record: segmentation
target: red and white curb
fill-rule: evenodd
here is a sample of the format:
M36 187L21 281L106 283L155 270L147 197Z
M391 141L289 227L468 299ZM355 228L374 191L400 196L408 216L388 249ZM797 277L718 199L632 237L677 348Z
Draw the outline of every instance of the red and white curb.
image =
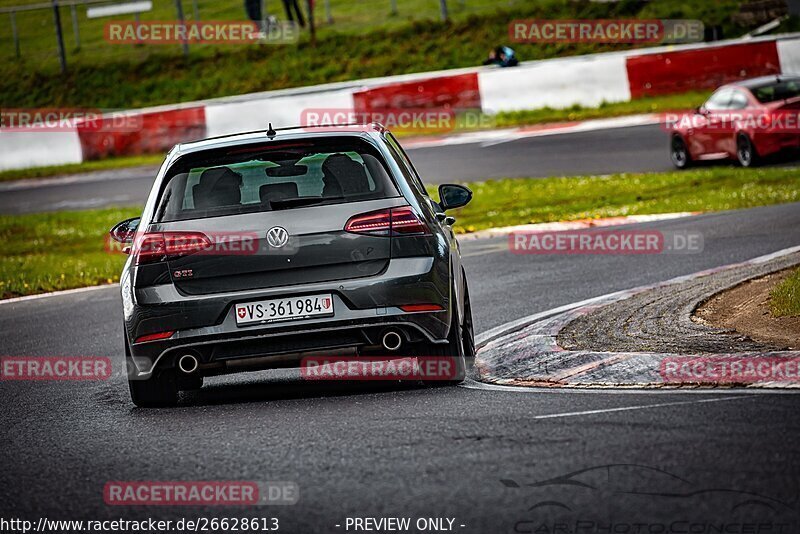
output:
M642 292L677 284L739 267L762 264L800 251L800 245L742 262L709 269L658 283L612 293L569 304L534 314L489 330L476 337L477 354L475 364L480 378L485 386L477 386L486 389L496 385L506 387L534 386L582 388L645 388L649 387L674 388L679 386L666 384L659 378L658 371L652 364L664 358L679 357L683 355L642 352L615 352L571 351L559 347L556 340L560 331L573 320L614 302L627 299ZM647 372L633 380L629 379L616 382L581 382L574 380L599 369L635 359L642 359L652 363ZM499 376L494 372L501 366L507 369L516 364L526 366L535 365L542 379L532 380L506 376ZM795 382L767 382L747 386L748 389L769 387L796 388L800 386ZM798 358L800 352L776 351L758 354L762 356ZM750 353L730 353L723 356L735 358L747 358L755 355ZM469 387L477 387L473 382Z

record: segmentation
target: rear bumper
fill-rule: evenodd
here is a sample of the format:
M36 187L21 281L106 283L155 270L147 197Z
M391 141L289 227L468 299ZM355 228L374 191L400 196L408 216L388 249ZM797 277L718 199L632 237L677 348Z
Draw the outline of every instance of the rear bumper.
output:
M253 358L294 354L304 352L379 345L382 332L390 328L400 331L407 341L444 342L448 334L450 287L449 266L431 257L395 258L383 273L373 277L257 290L231 294L181 295L172 284L151 287L134 291L123 283L122 290L126 312L125 325L129 340L133 341L143 335L158 332L175 331L174 335L164 340L129 344L138 378L146 378L157 368L173 366L180 356L187 353L195 355L203 365ZM236 326L233 308L236 302L309 294L332 293L335 316L249 326ZM401 304L438 303L446 311L409 313L399 309ZM279 366L280 358L274 358L275 366Z

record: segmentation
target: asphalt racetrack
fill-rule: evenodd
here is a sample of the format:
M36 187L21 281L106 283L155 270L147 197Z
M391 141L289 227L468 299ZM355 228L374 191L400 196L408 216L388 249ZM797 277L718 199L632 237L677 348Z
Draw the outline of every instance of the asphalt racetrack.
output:
M414 148L408 151L424 180L429 184L482 180L487 178L592 175L624 172L669 171L671 167L667 150L667 137L659 125L649 125L514 139L501 142L463 144ZM0 184L0 214L14 214L45 211L89 209L112 205L144 204L158 168L153 167L145 170L135 169L111 171L67 178L57 178Z
M214 378L175 409L147 410L133 408L123 376L100 382L5 382L0 385L0 444L5 455L0 477L2 517L63 519L245 517L276 517L283 532L347 532L347 518L396 517L452 519L452 532L715 532L701 527L733 525L741 533L746 523L770 524L759 532L799 533L800 420L797 416L800 397L791 393L584 391L529 389L482 389L478 382L447 388L310 385L283 371ZM462 251L469 279L477 332L559 305L763 255L800 244L800 204L791 204L644 224L639 227L703 232L704 252L690 255L574 256L511 255L505 238L463 241ZM5 355L38 356L79 355L108 356L122 362L121 304L116 286L97 290L0 305L0 334ZM220 480L293 481L301 494L296 505L263 507L108 507L103 501L103 486L110 480ZM656 169L665 164L661 153L650 165ZM518 174L536 174L533 164ZM412 154L425 163L425 154Z

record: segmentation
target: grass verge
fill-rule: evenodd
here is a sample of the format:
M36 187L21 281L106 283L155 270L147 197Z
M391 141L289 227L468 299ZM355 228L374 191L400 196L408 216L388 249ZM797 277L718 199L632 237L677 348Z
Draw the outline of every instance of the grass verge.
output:
M4 298L109 283L117 282L125 257L122 253L108 253L105 238L109 229L116 223L126 218L136 216L141 212L141 208L112 208L74 212L63 212L9 216L0 216L0 296Z
M51 15L45 10L19 14L18 22L23 57L16 59L12 40L4 33L0 45L0 94L6 107L77 107L126 109L349 80L479 65L490 49L507 40L509 23L516 19L659 19L663 18L698 19L708 26L722 25L725 35L739 35L746 30L730 20L742 0L721 0L689 3L682 0L595 2L560 0L485 2L482 9L475 0L451 1L452 19L446 22L436 20L438 3L432 0L406 0L397 2L403 16L387 17L389 2L335 2L341 15L333 25L321 24L317 44L311 45L306 31L297 45L192 45L189 57L182 57L180 46L148 45L140 47L106 43L103 31L107 19L84 19L81 9L81 50L74 51L67 11L61 14L68 46L68 72L61 74L54 52L53 25L44 21ZM625 44L569 43L512 43L522 61L560 57L632 48ZM204 20L234 20L243 18L242 2L207 2L201 11ZM141 21L175 19L173 2L156 2L153 11L144 14ZM18 4L23 0L0 0L0 5ZM317 18L322 21L322 9L318 8ZM348 9L359 5L358 13Z
M475 194L471 204L456 212L456 231L461 233L492 227L541 222L626 215L686 211L714 211L800 201L800 180L795 169L772 168L764 169L745 169L721 167L683 172L614 175L603 177L590 177L495 180L469 184ZM117 281L125 256L105 251L105 234L115 222L139 214L140 208L109 209L14 216L0 216L0 295L5 298Z
M472 203L453 214L457 219L455 230L460 233L476 231L487 228L532 223L631 215L691 211L718 211L800 201L800 179L795 168L773 168L745 169L726 166L677 172L632 174L536 179L515 179L493 180L468 184L474 193Z
M778 317L789 316L800 316L800 270L799 268L770 292L770 308L773 315Z

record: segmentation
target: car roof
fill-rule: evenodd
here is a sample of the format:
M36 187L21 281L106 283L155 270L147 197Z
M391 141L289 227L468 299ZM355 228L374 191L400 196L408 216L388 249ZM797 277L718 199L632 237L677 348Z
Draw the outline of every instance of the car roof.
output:
M800 82L800 76L794 75L772 75L768 76L763 76L739 81L728 84L725 85L728 87L739 87L749 89L754 89L773 83L777 83L785 81L791 81Z
M383 134L388 131L382 124L373 122L365 124L359 123L301 126L297 126L273 129L271 123L267 129L211 137L179 144L175 148L176 155L181 155L213 148L220 148L242 144L246 144L255 141L282 141L299 139L320 138L332 136L341 136L346 135L363 137L378 134Z

